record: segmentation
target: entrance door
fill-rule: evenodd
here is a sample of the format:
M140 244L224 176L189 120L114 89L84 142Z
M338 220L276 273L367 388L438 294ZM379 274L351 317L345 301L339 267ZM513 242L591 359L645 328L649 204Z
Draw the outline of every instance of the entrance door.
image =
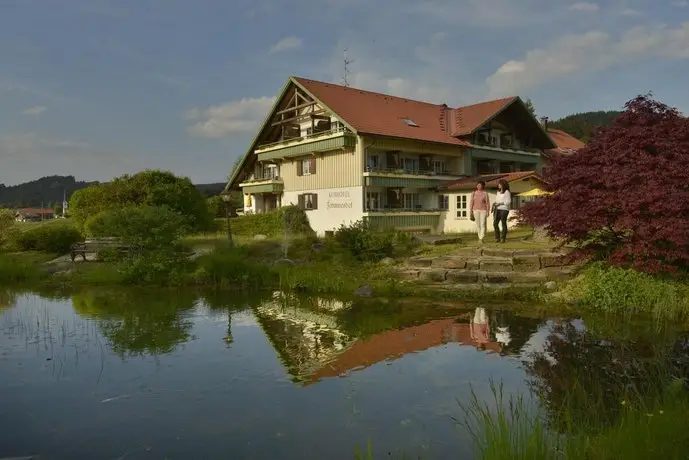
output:
M277 195L270 194L266 194L265 196L264 194L264 208L265 212L273 211L273 210L277 209L278 205L277 200Z

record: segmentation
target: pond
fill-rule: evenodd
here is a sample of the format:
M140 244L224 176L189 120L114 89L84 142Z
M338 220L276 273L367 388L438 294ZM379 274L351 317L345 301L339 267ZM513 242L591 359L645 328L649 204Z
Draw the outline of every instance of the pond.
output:
M309 458L352 459L357 446L365 447L369 439L377 458L387 458L388 452L433 458L472 458L472 442L466 428L452 420L463 416L458 402L470 402L472 389L479 399L491 400L491 382L502 382L507 393L539 392L555 405L571 390L565 382L577 380L578 387L587 391L587 382L616 382L617 376L637 366L633 360L687 345L683 332L646 324L602 320L593 325L593 335L579 318L542 316L533 309L514 309L501 305L482 306L416 301L346 300L300 297L277 292L254 295L130 290L91 290L61 294L0 292L0 457L39 455L45 459L304 459Z

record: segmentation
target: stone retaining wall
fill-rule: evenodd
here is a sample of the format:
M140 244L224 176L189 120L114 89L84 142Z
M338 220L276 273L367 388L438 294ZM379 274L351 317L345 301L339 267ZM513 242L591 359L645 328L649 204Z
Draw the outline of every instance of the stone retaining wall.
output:
M564 253L493 249L463 249L452 255L428 257L421 256L410 258L399 272L400 278L407 280L416 280L428 283L457 284L525 284L537 285L545 282L567 280L575 275L580 265L571 262Z

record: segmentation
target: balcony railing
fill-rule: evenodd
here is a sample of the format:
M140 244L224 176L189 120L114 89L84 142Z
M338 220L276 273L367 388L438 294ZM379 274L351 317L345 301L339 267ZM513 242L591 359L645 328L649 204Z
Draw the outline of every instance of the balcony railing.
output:
M424 170L417 168L389 168L366 166L365 172L373 173L396 174L420 175L427 176L452 176L456 175L453 171L447 170L443 170L439 172L432 170Z
M250 184L254 183L272 181L281 182L284 180L278 175L267 175L260 177L256 177L246 180L241 183L246 184Z
M307 140L316 140L319 138L326 137L334 134L341 133L352 133L349 129L343 126L339 126L332 129L319 132L298 137L286 138L279 141L260 145L256 149L257 153L258 152L276 147L289 143L295 143Z
M435 212L439 212L448 211L438 208L433 208L423 207L422 205L418 205L412 208L404 207L392 207L384 205L381 207L371 207L367 206L364 208L364 212L385 213L418 213Z

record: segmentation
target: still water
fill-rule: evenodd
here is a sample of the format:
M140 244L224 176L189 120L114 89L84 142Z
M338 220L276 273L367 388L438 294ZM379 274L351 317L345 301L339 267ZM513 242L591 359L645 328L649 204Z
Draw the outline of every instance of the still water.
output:
M431 458L471 458L471 440L466 429L452 420L463 416L457 401L469 402L472 388L480 398L490 399L490 381L502 382L507 393L528 393L530 388L549 384L541 369L555 326L565 321L571 334L582 330L581 321L515 313L505 307L359 301L295 297L278 292L249 296L233 293L204 295L190 292L112 291L103 290L56 295L0 292L0 457L38 455L46 459L352 459L355 449L371 441L374 453L385 459L388 452ZM540 354L540 367L529 363Z

